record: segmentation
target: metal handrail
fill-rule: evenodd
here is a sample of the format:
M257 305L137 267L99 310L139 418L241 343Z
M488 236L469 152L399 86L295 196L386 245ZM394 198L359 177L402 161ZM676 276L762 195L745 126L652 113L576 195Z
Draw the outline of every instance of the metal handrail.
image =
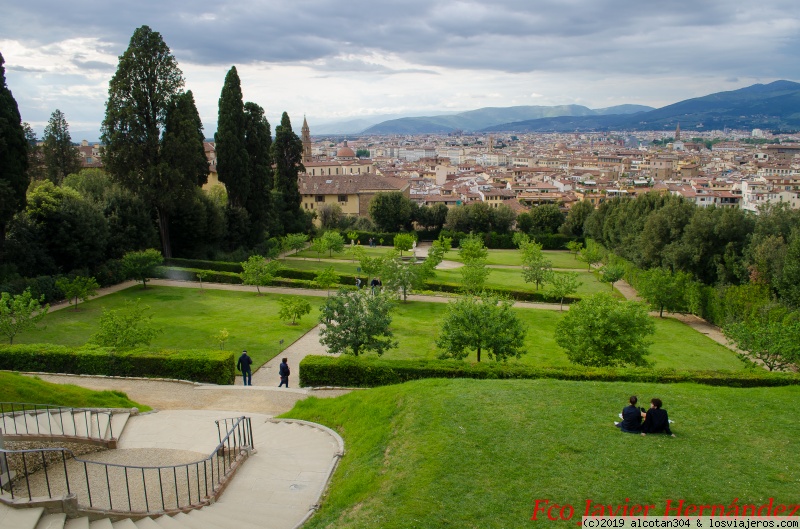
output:
M242 451L254 447L250 417L242 417L218 420L219 443L208 457L194 462L176 465L154 466L121 465L81 459L65 448L51 448L20 450L10 450L0 449L5 468L9 468L9 456L19 454L24 475L16 478L17 484L24 479L28 500L33 500L31 475L28 471L28 459L35 454L40 454L48 498L54 498L52 489L62 484L68 494L85 492L89 504L78 502L78 509L112 511L121 513L154 514L174 509L178 510L197 508L207 504L231 472ZM64 472L63 481L59 483L52 467L48 468L45 456L46 452L60 452ZM76 483L80 476L70 478L67 469L68 454L83 467L82 480L86 483ZM9 490L12 500L21 495L10 485ZM223 437L220 424L224 425L226 433ZM144 509L133 508L135 503L137 507L143 505ZM112 486L111 474L116 477ZM174 499L169 496L174 490Z
M7 435L20 435L60 437L73 437L100 440L106 440L100 425L100 415L107 415L107 426L110 439L114 439L111 421L112 411L92 408L68 407L45 404L10 402L0 402L0 429ZM64 434L65 424L64 414L68 416L67 427L71 423L73 435ZM47 414L47 424L38 419L43 414ZM79 426L85 429L86 435L79 435ZM97 426L97 436L92 435L93 426ZM60 427L61 433L53 429ZM23 417L21 423L16 419Z

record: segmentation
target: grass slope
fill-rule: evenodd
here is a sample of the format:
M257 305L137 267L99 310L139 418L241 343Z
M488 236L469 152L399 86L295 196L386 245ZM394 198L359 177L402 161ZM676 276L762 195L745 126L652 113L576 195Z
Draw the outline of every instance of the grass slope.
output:
M150 287L144 290L137 286L79 305L79 312L66 309L48 314L44 321L45 327L21 334L14 342L19 343L36 343L43 342L77 346L85 344L98 328L98 322L104 308L109 310L124 307L125 301L139 298L151 308L154 325L165 330L150 344L155 348L215 348L219 346L212 337L225 327L231 334L225 348L236 351L248 350L256 368L277 355L316 324L322 298L312 297L305 298L312 304L312 313L301 318L298 325L290 326L278 318L280 295L266 294L258 297L255 293L190 288Z
M142 405L130 400L125 393L117 391L93 391L78 386L66 384L56 384L43 381L35 377L24 376L17 373L0 372L0 402L18 402L38 404L49 404L73 407L100 407L123 408L137 407L141 411L149 411L151 407Z
M586 383L548 380L523 381L428 380L352 393L335 399L308 398L284 416L314 421L336 429L345 439L346 451L319 512L304 526L310 528L503 528L532 526L551 527L555 522L530 522L536 498L574 506L578 517L588 499L605 504L638 503L656 505L656 514L663 515L667 498L697 504L764 503L775 497L775 503L797 503L800 471L795 459L800 447L800 425L792 411L800 394L798 387L740 389L681 384ZM675 439L659 435L645 437L621 433L612 424L630 394L662 398L674 422ZM575 521L559 523L561 527L574 527Z

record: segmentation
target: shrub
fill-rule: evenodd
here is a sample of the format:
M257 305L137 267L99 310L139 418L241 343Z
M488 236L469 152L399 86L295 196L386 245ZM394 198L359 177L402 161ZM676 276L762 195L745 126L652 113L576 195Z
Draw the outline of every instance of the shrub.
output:
M24 344L0 347L0 369L5 370L116 376L171 378L218 384L234 384L234 357L232 352L212 349L206 350L153 350L139 348L120 352L107 348L89 345L78 348L51 344Z
M735 371L683 371L664 369L630 368L591 368L579 366L559 367L543 367L495 362L472 364L461 361L435 360L392 360L373 358L327 357L311 355L303 359L300 365L300 385L304 387L314 386L374 387L427 378L521 379L547 378L580 381L671 383L686 382L717 386L740 387L768 387L794 385L800 384L800 376L796 373L774 373L753 370Z

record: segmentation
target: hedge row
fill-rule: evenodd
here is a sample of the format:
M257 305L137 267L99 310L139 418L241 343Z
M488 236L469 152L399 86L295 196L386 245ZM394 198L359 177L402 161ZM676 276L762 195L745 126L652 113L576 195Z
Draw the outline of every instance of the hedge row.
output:
M492 288L487 290L510 298L517 301L535 302L558 303L559 299L547 294L545 291L531 292L527 292L498 288ZM423 289L435 292L454 293L459 294L463 292L463 286L455 283L446 283L432 282L428 281L424 285ZM565 297L563 301L565 305L579 301L581 298Z
M242 267L240 262L231 262L193 259L173 258L164 260L164 265L170 267L197 269L223 272L242 273Z
M235 376L234 356L232 352L219 350L166 350L154 351L139 349L121 352L116 352L108 348L87 345L79 348L50 344L23 344L0 346L0 369L4 370L99 375L179 379L218 384L233 384Z
M48 276L39 276L31 278L16 277L0 281L0 292L7 292L13 295L22 294L26 289L30 289L32 295L36 300L43 296L46 304L64 300L64 294L56 285L56 281L62 277L72 278L78 275L95 277L101 287L111 286L124 281L126 277L120 260L110 260L97 266L95 270L76 270L67 274L63 274Z
M518 379L538 379L543 378L580 381L671 383L687 382L718 386L741 387L762 387L800 385L800 373L776 373L755 370L739 371L682 371L662 369L627 368L590 368L578 366L562 367L542 367L492 362L473 364L460 361L428 360L390 360L370 358L307 356L300 363L300 385L304 387L314 386L373 387L401 383L412 380L431 378Z

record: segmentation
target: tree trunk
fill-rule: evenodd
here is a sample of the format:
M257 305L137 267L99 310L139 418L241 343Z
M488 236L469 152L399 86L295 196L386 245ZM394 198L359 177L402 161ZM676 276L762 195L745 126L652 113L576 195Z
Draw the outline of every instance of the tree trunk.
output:
M165 260L172 257L168 223L169 221L169 214L162 208L157 208L159 220L159 230L162 243L162 249Z
M481 360L481 349L479 346L477 349L477 361L480 362Z

